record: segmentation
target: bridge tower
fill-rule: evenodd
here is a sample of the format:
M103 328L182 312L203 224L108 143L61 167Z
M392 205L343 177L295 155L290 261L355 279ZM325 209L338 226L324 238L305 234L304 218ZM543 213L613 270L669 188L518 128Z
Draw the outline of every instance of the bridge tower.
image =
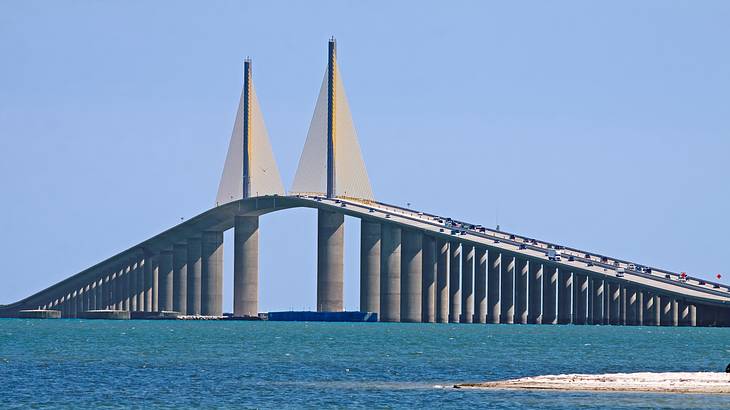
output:
M218 206L237 200L268 195L284 195L284 189L272 150L261 110L253 82L251 58L244 60L243 88L216 200ZM234 316L256 316L258 312L258 237L259 217L255 215L246 215L242 213L234 218ZM214 282L218 287L222 286L222 276ZM216 309L221 305L216 300Z
M314 113L292 186L291 193L298 194L322 196L329 199L342 198L363 201L373 200L372 190L359 145L337 60L337 51L335 38L331 38L328 44L327 67L315 107ZM317 311L343 311L344 229L344 214L340 212L318 210L317 299ZM379 275L379 269L364 276L371 278Z

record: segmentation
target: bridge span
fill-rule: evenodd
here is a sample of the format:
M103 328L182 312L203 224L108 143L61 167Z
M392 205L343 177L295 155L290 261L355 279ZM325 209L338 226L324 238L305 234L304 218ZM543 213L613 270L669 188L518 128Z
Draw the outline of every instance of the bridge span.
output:
M250 59L244 63L244 85L214 208L204 212L68 278L13 304L0 306L0 317L17 317L28 311L55 311L68 318L88 316L93 311L131 312L141 316L170 312L195 316L222 317L224 232L234 228L233 316L239 317L258 316L258 242L259 216L289 208L316 208L318 215L317 256L317 311L343 311L344 241L344 216L360 218L360 311L376 313L383 322L651 325L662 326L730 326L730 288L724 285L614 258L376 201L368 178L337 65L335 42L329 41L328 64L292 189L285 195L253 86Z

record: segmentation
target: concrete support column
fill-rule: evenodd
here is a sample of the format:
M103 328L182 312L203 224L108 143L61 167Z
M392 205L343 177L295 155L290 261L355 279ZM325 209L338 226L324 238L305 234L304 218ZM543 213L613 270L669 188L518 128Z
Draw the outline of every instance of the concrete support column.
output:
M450 307L449 322L454 323L458 323L461 315L461 289L460 276L461 266L461 244L457 242L451 242L450 247L450 269L449 278L450 300Z
M422 284L422 322L427 323L434 323L436 318L436 292L437 258L436 241L432 236L423 235L423 264L422 275L423 279Z
M183 314L187 314L187 278L188 276L187 271L188 249L186 244L173 244L173 310L174 311Z
M615 282L608 282L608 287L610 294L610 302L609 317L611 325L621 325L620 294L621 288L619 283Z
M448 323L450 302L449 299L449 253L449 242L441 240L437 240L437 309L436 308L437 320L440 323Z
M662 297L658 295L654 295L654 311L653 309L654 316L654 325L659 326L661 326L662 304Z
M475 250L475 260L476 262L474 276L475 274L474 287L475 298L474 303L474 323L486 323L487 309L487 252L485 248L481 247L477 247Z
M234 317L258 316L258 311L259 245L259 216L242 216L235 216L234 229L234 288L233 293Z
M500 291L500 286L501 265L500 254L496 249L488 250L487 259L487 275L488 279L487 292L487 322L495 324L500 323L501 308Z
M595 325L604 323L606 317L605 312L606 312L605 305L605 284L603 279L595 278L590 279L591 284L592 308L592 312L591 323Z
M160 254L158 276L159 274L158 307L159 311L173 311L173 250L163 250Z
M557 324L557 296L558 292L557 288L558 284L558 268L556 265L545 263L543 266L543 273L544 277L543 284L543 315L542 324Z
M530 265L528 260L524 258L516 257L515 262L516 267L515 272L514 295L515 299L515 315L514 319L515 323L526 324L528 323L528 305L529 265Z
M674 298L672 298L672 326L679 326L679 302Z
M360 254L360 312L372 312L379 315L380 307L380 269L381 247L381 227L380 223L369 221L362 218L361 223Z
M500 278L501 285L500 294L500 323L507 324L514 324L515 304L515 293L514 289L515 275L515 256L506 252L501 252L500 259L500 269L501 273Z
M89 292L90 294L89 288L90 290L89 285L86 285L82 287L82 296L81 301L82 307L81 312L84 312L89 310L90 299Z
M461 303L462 313L460 317L460 323L473 323L474 305L473 283L474 281L475 254L475 250L473 245L462 244L461 284Z
M138 265L135 252L135 256L130 257L125 275L127 278L126 283L127 289L125 297L127 297L129 301L125 300L125 306L124 310L134 311L138 311L139 296L140 290L142 286L139 282Z
M147 312L153 312L153 286L154 278L153 280L155 265L154 254L147 252L144 258L143 268L144 274L144 285L141 293L143 301L143 305L139 309Z
M201 260L202 250L202 242L200 238L189 238L187 242L188 247L187 252L187 308L186 315L201 315L202 258Z
M88 295L87 297L88 303L86 309L87 310L96 310L96 294L97 290L96 287L96 281L94 280L91 284L87 286L88 291Z
M636 289L632 287L626 287L626 325L638 325L638 309L637 309L639 301L638 298L638 293Z
M205 231L202 236L201 261L201 314L205 316L222 316L223 270L223 231Z
M570 270L560 267L558 274L558 323L563 324L569 324L573 323L573 313L574 311L572 307L574 293L573 286L574 276Z
M151 297L151 311L156 312L160 311L159 306L159 254L153 256L152 260L153 264L152 269Z
M134 272L132 268L134 265L130 266L129 262L124 266L124 270L122 273L122 295L121 310L128 311L132 311L131 302L135 293L135 289L132 288L132 282L131 277L134 276L135 278L134 284L136 289L136 272Z
M674 298L666 296L661 298L661 313L660 322L662 326L674 326L673 319L673 314Z
M117 270L112 273L110 280L111 295L111 299L109 303L112 310L122 310L121 301L121 296L123 288L120 276L122 268L117 268Z
M643 291L637 290L637 325L642 326L645 324L644 320L646 301L645 296Z
M380 283L381 287L380 292L380 321L387 322L399 322L401 318L400 306L401 292L401 228L393 224L384 224L381 228L381 276Z
M144 251L140 250L135 252L135 256L136 264L135 271L137 275L137 288L136 292L137 298L137 311L145 311L147 303L146 294L147 296L147 285L152 282L148 277L146 272ZM151 271L150 276L151 278Z
M647 326L658 325L654 320L656 315L654 314L655 306L655 300L654 295L647 292L643 292L643 297L644 301L643 308L643 325Z
M108 288L109 275L105 273L100 280L100 295L99 302L100 306L99 308L104 310L109 309L109 286Z
M421 322L422 314L422 281L423 267L422 263L423 235L421 231L407 229L402 231L401 279L401 309L400 322Z
M528 322L532 324L542 324L542 296L543 274L543 267L542 263L535 261L530 261L529 266L529 275L528 279L529 283L528 302L529 300L528 317Z
M580 325L584 325L590 322L588 315L589 287L588 275L578 273L574 273L574 295L573 308L574 316L573 323Z
M689 305L690 315L690 326L694 327L697 326L697 311L696 306L695 304L691 304Z
M317 266L317 311L323 312L332 311L344 311L343 289L344 267L344 214L336 212L331 212L319 209L318 214L318 243Z

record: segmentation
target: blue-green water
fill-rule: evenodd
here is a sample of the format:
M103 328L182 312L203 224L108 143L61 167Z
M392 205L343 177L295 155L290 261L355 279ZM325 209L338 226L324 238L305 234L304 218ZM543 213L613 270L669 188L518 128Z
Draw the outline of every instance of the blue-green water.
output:
M105 407L234 408L412 407L429 408L637 408L730 408L730 397L700 395L458 390L449 387L456 382L491 380L532 375L581 372L590 373L641 371L722 371L730 359L730 329L569 326L467 325L246 322L30 320L0 319L0 408L101 408Z

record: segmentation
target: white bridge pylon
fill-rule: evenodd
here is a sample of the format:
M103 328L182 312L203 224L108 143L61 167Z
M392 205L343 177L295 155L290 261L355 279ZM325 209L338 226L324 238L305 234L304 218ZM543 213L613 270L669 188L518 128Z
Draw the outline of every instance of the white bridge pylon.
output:
M251 77L251 63L248 59L244 65L244 85L241 95L232 133L229 144L227 155L216 198L216 205L221 205L247 197L251 197L276 194L284 195L284 188L271 146L263 116ZM244 195L245 187L244 176L248 176L248 193Z
M370 200L374 199L372 189L361 151L341 76L334 51L334 40L330 40L330 57L328 65L316 104L313 116L291 189L291 194L319 194L324 195L328 193L328 139L332 138L332 161L334 169L332 180L334 196ZM334 78L333 87L330 87L330 78Z

